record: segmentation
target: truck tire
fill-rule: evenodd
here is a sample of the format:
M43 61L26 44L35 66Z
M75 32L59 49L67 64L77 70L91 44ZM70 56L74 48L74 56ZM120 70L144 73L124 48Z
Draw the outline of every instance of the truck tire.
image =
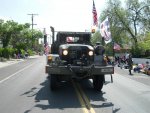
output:
M93 82L93 86L96 91L101 91L103 87L104 81L104 75L94 75Z
M51 74L50 77L50 81L49 79L50 83L50 88L52 91L56 90L57 86L57 75Z

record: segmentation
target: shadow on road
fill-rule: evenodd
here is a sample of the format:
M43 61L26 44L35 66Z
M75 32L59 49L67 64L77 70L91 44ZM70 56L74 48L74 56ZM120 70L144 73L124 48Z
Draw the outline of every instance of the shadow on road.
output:
M41 88L40 89L35 87L32 88L28 91L21 95L21 96L25 95L30 98L32 98L31 97L35 99L35 105L30 109L25 111L24 113L29 113L33 108L37 107L43 110L52 109L56 109L63 110L67 108L81 108L81 106L78 99L75 91L71 82L67 82L61 83L59 88L55 91L53 91L53 92L49 90L49 81L47 80L40 84ZM94 91L93 87L92 86L90 81L85 80L80 82L79 83L83 90L89 99L93 108L105 108L109 107L113 108L113 106L114 106L112 102L107 102L107 99L103 97L103 94L105 94L105 92L98 92ZM112 113L115 113L120 109L112 111Z
M117 113L120 109L121 108L114 109L113 110L114 106L113 102L108 102L107 98L105 98L105 94L108 92L104 92L102 89L102 92L95 91L93 88L92 83L90 80L85 80L81 82L80 83L80 84L85 93L89 99L91 103L91 106L95 109L105 109L103 110L107 109L106 111L109 109L111 109L111 112L108 113ZM105 83L103 87L106 87L104 86L112 83L109 81L105 81Z

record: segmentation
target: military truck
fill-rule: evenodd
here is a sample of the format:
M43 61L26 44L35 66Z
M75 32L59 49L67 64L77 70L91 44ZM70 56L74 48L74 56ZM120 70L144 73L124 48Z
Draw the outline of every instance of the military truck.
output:
M79 79L77 80L88 79L92 79L93 83L93 88L98 91L101 91L102 88L104 83L104 75L109 74L113 74L114 72L114 67L112 66L107 66L103 58L104 50L103 46L98 46L94 47L91 43L91 32L73 32L61 31L57 32L56 37L56 39L54 39L54 29L53 32L53 42L51 46L51 54L47 55L46 73L48 73L48 78L50 82L50 89L52 90L56 90L58 85L61 81L69 81L73 79Z

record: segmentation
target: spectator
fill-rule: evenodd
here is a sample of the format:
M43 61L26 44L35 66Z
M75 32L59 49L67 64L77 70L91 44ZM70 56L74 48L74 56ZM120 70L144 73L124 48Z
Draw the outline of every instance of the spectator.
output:
M133 63L131 54L130 53L127 61L129 69L129 75L133 75L131 72Z
M150 75L150 65L148 61L147 60L146 65L144 69L145 73L148 75Z
M25 51L25 58L28 58L28 53L29 52Z
M106 57L106 60L107 64L111 65L111 61L109 57L107 56L109 55L104 56Z
M137 64L135 68L133 69L135 73L136 72L140 73L141 69L145 68L144 67L144 65L142 64Z
M125 56L126 61L128 58L129 60L129 55L131 55L127 52Z

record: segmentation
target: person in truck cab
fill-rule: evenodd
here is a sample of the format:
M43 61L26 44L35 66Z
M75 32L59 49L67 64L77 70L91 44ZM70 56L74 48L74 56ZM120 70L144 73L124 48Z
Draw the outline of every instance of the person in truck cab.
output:
M104 56L105 50L103 46L99 44L101 43L99 42L97 42L95 48L94 46L95 50L95 56L94 60L95 58L94 63L97 65L106 65L106 62L104 60Z
M83 37L79 37L79 41L78 39L77 43L82 44L84 41Z

